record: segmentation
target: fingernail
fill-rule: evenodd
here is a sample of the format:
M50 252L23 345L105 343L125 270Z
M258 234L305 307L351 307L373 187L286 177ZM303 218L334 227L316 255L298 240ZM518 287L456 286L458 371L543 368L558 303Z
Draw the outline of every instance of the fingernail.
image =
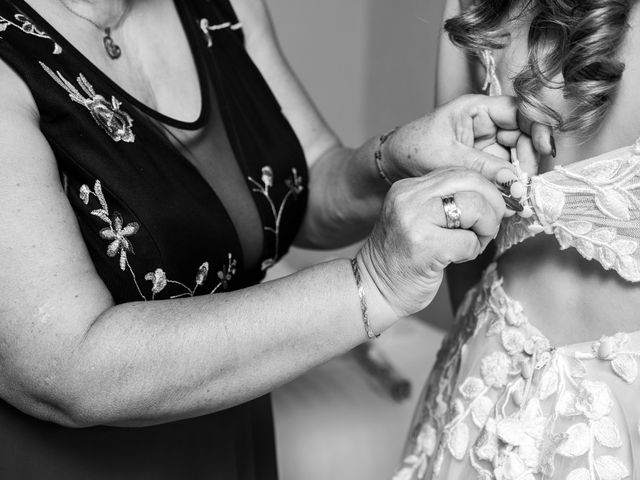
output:
M555 140L553 135L550 136L551 154L553 158L555 158L557 153L556 148Z
M517 175L511 170L506 168L499 171L496 176L496 183L502 187L508 190L514 183L518 181Z
M520 203L509 196L505 195L502 195L505 203L507 207L514 211L519 212L523 211L523 207Z

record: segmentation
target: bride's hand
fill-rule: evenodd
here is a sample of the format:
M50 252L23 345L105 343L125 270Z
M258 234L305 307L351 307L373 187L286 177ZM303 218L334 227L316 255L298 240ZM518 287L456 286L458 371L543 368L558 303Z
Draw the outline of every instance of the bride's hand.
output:
M495 186L481 175L468 169L458 167L439 170L426 176L401 180L394 184L386 197L379 220L357 257L363 272L364 283L371 290L366 294L381 296L385 303L399 316L405 316L421 310L430 303L440 287L444 270L449 264L469 261L478 256L495 236L506 210L501 194ZM461 213L459 229L448 229L442 196L452 195Z
M477 171L490 181L495 181L497 172L506 168L513 170L509 162L510 154L508 147L501 143L501 136L518 137L522 131L530 136L532 148L543 154L550 154L552 149L551 130L536 123L519 124L517 104L515 98L506 96L490 97L483 95L465 95L441 107L429 115L404 126L398 129L383 146L382 156L389 178L396 179L420 176L439 168L461 166Z

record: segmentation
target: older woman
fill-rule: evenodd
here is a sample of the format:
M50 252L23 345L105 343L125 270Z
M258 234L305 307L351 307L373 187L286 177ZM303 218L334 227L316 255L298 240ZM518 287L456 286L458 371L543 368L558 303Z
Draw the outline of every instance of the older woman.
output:
M0 159L4 171L0 187L0 256L1 422L0 470L9 478L275 478L269 390L383 332L401 317L423 308L438 290L445 265L475 257L496 233L506 208L498 191L486 177L516 178L498 155L497 130L516 128L514 105L506 98L465 97L431 115L353 150L343 148L321 119L279 52L263 2L254 0L224 0L8 0L0 3L0 96ZM374 228L357 259L331 261L280 280L258 285L264 274L293 244L319 248L338 247L363 237Z

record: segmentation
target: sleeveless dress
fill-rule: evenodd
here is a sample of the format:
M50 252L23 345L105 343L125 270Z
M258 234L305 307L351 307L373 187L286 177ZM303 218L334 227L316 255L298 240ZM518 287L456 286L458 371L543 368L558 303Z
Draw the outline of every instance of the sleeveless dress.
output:
M40 128L54 152L63 185L96 270L117 304L213 294L248 287L261 281L265 273L289 248L301 223L307 203L307 172L303 150L271 91L244 49L242 28L227 0L175 0L175 6L196 63L202 95L202 110L196 122L186 122L167 117L136 100L92 64L23 0L0 1L0 58L22 78L31 91L40 113ZM270 396L265 397L209 416L145 428L108 428L69 429L30 417L0 400L0 478L129 479L273 479L277 477ZM204 179L189 157L203 158L217 169L213 186ZM181 132L192 132L199 141L185 144L179 140ZM55 281L44 271L42 281Z
M550 479L583 480L616 480L640 478L640 384L638 368L640 357L640 331L597 337L590 342L568 345L553 345L537 327L529 321L521 303L505 294L495 263L488 267L479 283L468 292L457 313L455 326L445 339L417 407L404 460L393 480L437 479L456 480L531 480ZM575 248L585 259L597 261L605 270L611 270L630 283L640 282L640 139L635 144L532 177L527 201L531 216L505 219L497 240L497 257L514 245L542 233L554 235L561 249ZM480 52L487 72L489 94L500 94L492 52Z

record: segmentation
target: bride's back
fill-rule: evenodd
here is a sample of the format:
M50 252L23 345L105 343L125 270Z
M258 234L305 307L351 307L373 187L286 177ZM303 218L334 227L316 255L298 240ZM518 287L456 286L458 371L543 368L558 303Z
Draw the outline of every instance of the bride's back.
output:
M640 309L640 288L624 280L614 271L605 271L599 263L585 260L575 249L561 251L557 239L551 235L539 235L511 248L500 258L498 264L507 294L521 302L528 317L556 346L597 339L602 335L640 329L637 313ZM617 57L627 65L615 98L602 125L585 138L571 133L564 134L556 133L557 157L542 158L539 173L551 170L556 166L572 164L633 143L640 135L640 96L637 92L637 86L640 82L640 57L636 54L640 44L640 8L632 8L630 26ZM438 101L443 102L484 84L485 68L479 61L467 67L460 50L450 44L445 37L441 51L438 84ZM504 94L514 94L513 80L527 62L530 19L526 15L504 24L511 34L511 39L506 47L493 52L496 63L496 73ZM568 114L569 102L565 101L561 89L544 89L543 101L558 112ZM448 0L446 16L450 17L459 11L458 0ZM468 77L460 76L455 80L455 69L462 70ZM459 272L450 280L454 289Z

